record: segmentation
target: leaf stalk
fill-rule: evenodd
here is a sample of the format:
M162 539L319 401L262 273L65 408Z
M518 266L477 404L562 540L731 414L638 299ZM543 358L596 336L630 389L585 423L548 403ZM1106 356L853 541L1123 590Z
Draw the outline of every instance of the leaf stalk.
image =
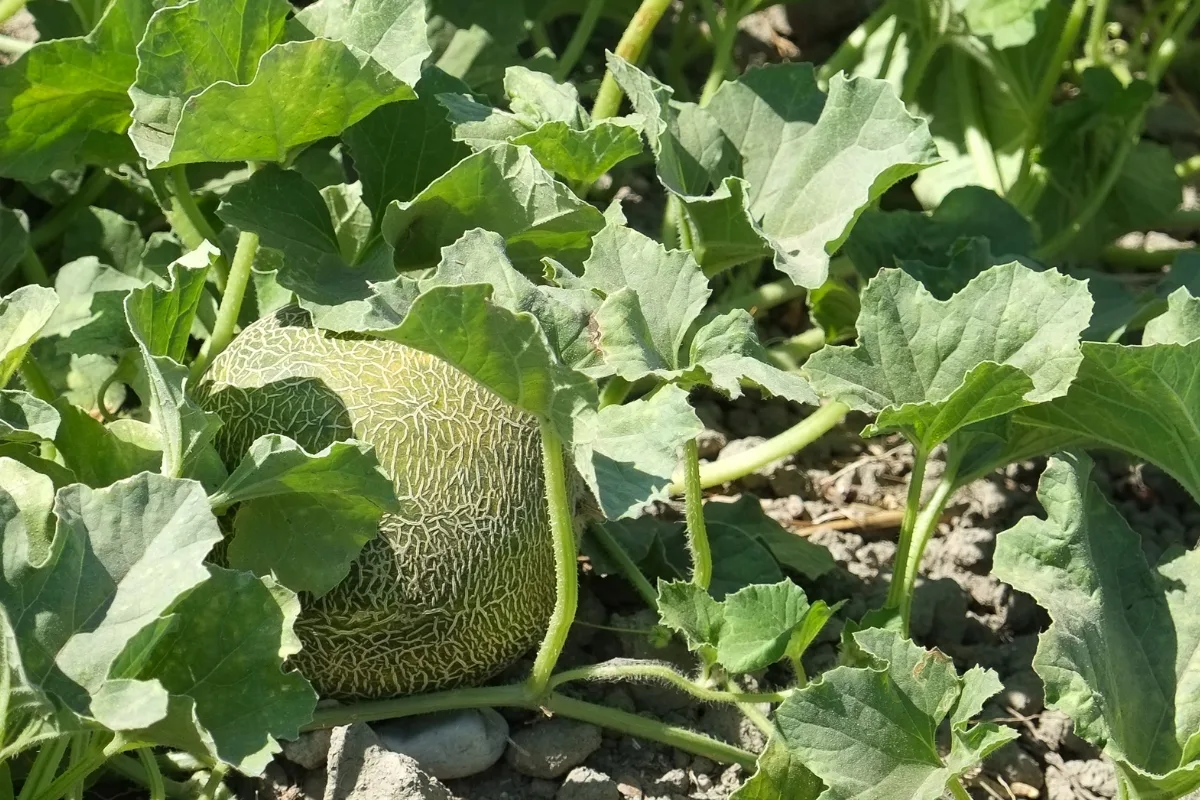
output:
M671 0L643 0L626 28L615 50L616 55L633 64L637 63L659 21L671 4ZM594 120L600 120L615 116L619 110L623 93L611 71L607 69L592 108L592 116Z
M607 556L615 561L622 574L630 583L646 603L649 608L657 609L657 592L625 549L615 539L602 522L591 525L590 530L593 537L603 550Z
M224 350L232 341L251 273L251 268L259 246L259 237L254 232L242 231L239 236L236 252L219 308L212 335L193 363L190 374L193 383L198 382L212 360Z
M693 566L692 582L702 589L707 590L711 582L713 569L711 548L709 543L704 515L703 489L701 482L697 440L693 438L685 443L683 464L684 470L684 496L688 546Z

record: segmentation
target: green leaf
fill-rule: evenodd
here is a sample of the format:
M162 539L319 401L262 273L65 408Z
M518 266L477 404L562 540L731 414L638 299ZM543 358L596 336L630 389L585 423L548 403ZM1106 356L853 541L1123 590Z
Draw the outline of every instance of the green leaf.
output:
M0 206L0 242L4 242L4 247L0 254L0 280L5 280L18 266L25 254L28 246L28 218L24 211L17 209L10 209Z
M50 520L53 505L55 489L51 478L11 458L0 457L0 530L6 543L23 543L29 562L35 564L41 563L49 553L53 536Z
M1074 435L1082 440L1123 450L1157 465L1172 476L1195 498L1200 498L1200 468L1194 456L1200 443L1200 383L1196 379L1200 356L1200 339L1186 344L1158 344L1147 346L1130 346L1085 342L1082 347L1083 360L1067 395L1051 403L1021 410L1018 420L1032 427Z
M1049 0L976 0L958 3L970 32L979 36L988 37L996 48L1002 49L1025 44L1033 39L1037 31L1035 14L1048 4Z
M306 591L319 598L341 582L364 545L377 534L381 516L387 511L396 512L400 509L391 480L380 470L371 447L356 441L336 442L313 455L285 436L267 435L255 441L246 456L210 500L215 509L240 503L234 522L234 536L228 551L229 566L262 575L273 575L292 591Z
M936 651L925 651L893 631L871 629L854 633L855 642L874 662L866 668L839 667L824 674L820 680L792 694L776 711L779 742L791 756L816 774L827 787L820 800L880 797L937 800L948 790L947 783L971 766L964 746L947 761L940 757L936 739L938 726L954 710L961 697L967 699L962 713L951 716L953 733L981 746L970 752L974 762L1018 734L990 723L967 729L968 708L997 680L993 674L975 670L960 679L949 658Z
M345 259L326 201L319 190L296 171L269 167L257 171L248 180L234 186L227 194L217 212L227 224L259 235L261 246L277 250L283 255L276 278L280 285L296 293L304 306L336 305L370 296L369 282L390 280L396 277L389 248L381 247L357 264Z
M97 256L106 264L135 277L147 244L137 223L107 208L89 207L74 217L62 240L62 261L72 261L87 256Z
M710 534L720 538L728 535L731 544L739 538L763 545L779 564L795 571L807 578L814 580L834 568L835 562L827 549L790 532L765 513L758 499L751 495L745 494L733 503L710 502L705 505L705 518ZM718 569L714 574L714 585L718 587L728 582L719 578ZM735 553L748 549L743 545L740 549L731 545L731 552L724 555L733 557ZM739 584L728 591L734 591L746 584ZM750 583L775 581L747 581ZM722 595L714 588L714 594Z
M718 125L708 111L694 104L673 102L672 89L647 75L625 60L611 53L606 53L608 69L629 98L634 110L643 117L643 131L656 160L659 179L671 191L687 196L702 194L732 171L733 154Z
M56 349L60 353L118 356L134 344L124 317L123 300L130 290L141 288L145 284L142 280L101 264L94 256L87 256L62 266L55 276L55 290L58 296L58 305L42 332L45 339L57 335Z
M9 614L29 677L75 714L96 716L91 700L110 679L110 669L138 634L152 625L182 596L209 577L203 560L221 535L200 484L146 473L97 491L78 484L59 490L53 503L57 521L52 545L44 559L32 560L44 544L27 538L35 532L28 529L5 547L0 596ZM129 727L128 710L114 709L115 716L98 719L113 730Z
M0 390L0 439L8 441L23 442L53 441L58 430L60 418L53 406L25 392L12 390Z
M814 405L818 404L818 397L807 381L795 373L783 371L768 363L766 350L760 344L753 316L743 309L736 309L712 320L697 332L691 343L690 363L708 374L708 382L712 387L733 398L741 397L743 384L752 384L769 394L797 402Z
M728 229L736 230L735 241L745 241L746 217L773 253L776 267L801 286L816 288L827 279L829 256L844 243L859 215L894 183L936 162L937 156L925 122L912 117L886 81L835 76L830 82L828 99L819 91L811 64L782 64L751 70L735 81L724 83L707 108L741 157L741 177L747 185L737 191L730 186L711 198L686 198L687 208L706 206L702 217L692 216L692 227L701 247L723 240ZM730 265L704 262L709 271Z
M791 752L778 734L773 734L769 740L766 748L758 757L756 771L747 782L730 796L730 800L812 800L820 795L824 787L820 780Z
M0 300L0 387L6 385L20 365L31 345L48 322L58 305L58 297L54 291L43 287L30 285L21 287Z
M0 175L32 182L47 179L55 170L74 170L89 164L115 165L132 160L134 153L125 134L129 126L131 103L126 90L135 82L137 67L135 48L155 5L145 0L117 0L109 5L97 27L88 36L38 42L28 53L0 71Z
M660 580L658 584L658 596L657 607L663 624L683 636L690 650L701 653L709 664L716 660L716 644L719 640L724 622L724 607L706 591L692 582L682 581L665 582Z
M666 385L651 396L620 405L610 405L594 413L581 414L575 421L576 434L572 441L576 468L597 501L606 518L613 519L639 515L650 500L665 500L685 442L699 434L703 427L688 401L686 392L673 385Z
M385 103L412 98L421 63L429 52L424 29L425 10L423 0L357 0L349 3L319 2L299 12L285 42L280 41L289 4L267 0L212 9L197 0L156 12L139 49L138 81L133 92L137 124L129 132L140 154L152 168L207 161L286 161L293 149L341 132ZM192 52L221 52L222 58L210 55L196 64Z
M788 580L772 585L750 585L727 596L723 602L724 620L717 645L717 660L733 673L740 674L766 668L783 658L788 651L793 635L800 629L811 608L804 591Z
M953 247L964 239L984 238L998 257L1031 256L1036 245L1033 227L1023 215L997 194L980 186L964 186L951 190L929 214L906 210L883 211L869 208L863 213L846 242L844 251L861 275L871 279L880 269L900 266L902 262L918 262L930 269L951 267ZM975 275L967 275L956 285L951 284L946 292L924 280L927 289L940 299L945 299L966 284ZM913 275L921 280L926 275Z
M591 237L604 226L604 219L598 210L580 199L539 165L529 149L503 143L467 157L408 201L391 203L384 217L382 229L386 239L396 250L397 264L402 270L433 266L438 262L440 248L455 241L468 229L480 227L503 235L511 261L528 275L540 274L540 258L550 256L569 265L581 263L591 246Z
M416 86L417 99L411 101L384 105L346 130L343 137L353 156L363 187L363 197L375 217L381 220L386 207L393 201L406 202L413 198L432 182L469 154L469 148L453 139L453 127L448 119L446 109L434 98L439 93L467 91L467 85L432 66L424 72Z
M1149 321L1146 325L1143 336L1143 344L1149 345L1160 344L1174 344L1183 345L1200 338L1200 299L1194 298L1186 288L1181 287L1169 295L1167 312Z
M867 435L897 429L926 452L963 427L1064 395L1081 361L1078 338L1091 316L1091 299L1084 283L1050 272L1035 272L1015 263L987 270L947 301L939 301L904 271L886 270L875 277L863 293L863 310L858 322L858 345L826 347L810 358L805 367L818 394L842 400L855 409L878 414Z
M578 130L561 121L549 122L512 140L514 144L528 146L537 160L547 169L573 182L590 185L618 164L641 153L642 145L639 127L635 122L623 120L602 120L591 124L582 130Z
M856 326L861 307L860 295L857 286L852 286L845 281L832 277L820 286L807 292L805 298L810 318L823 332L827 343L834 344L853 338L857 331Z
M162 473L170 477L182 477L189 474L208 450L220 422L218 415L206 411L188 395L189 371L171 357L155 355L150 342L169 340L170 336L155 338L154 324L158 314L145 314L146 306L139 302L136 291L130 293L124 303L126 318L141 355L150 393L148 405L153 423L161 434ZM151 308L158 305L151 300Z
M147 351L154 356L162 356L181 363L186 357L189 337L204 290L208 269L208 256L215 253L215 248L206 242L197 252L201 266L190 268L182 258L169 266L169 286L165 289L151 285L131 291L125 303L131 329L140 336Z
M208 567L209 577L173 607L164 630L139 669L129 676L158 683L171 695L167 718L149 729L150 740L208 753L249 776L261 773L280 749L275 739L296 739L302 726L311 720L317 697L308 682L296 671L283 671L283 661L300 650L300 642L292 630L301 607L295 594L268 577L259 579L248 573Z
M1001 578L1031 595L1048 611L1053 623L1040 638L1033 666L1045 683L1047 704L1070 715L1077 733L1098 746L1147 789L1156 783L1178 787L1175 793L1138 790L1131 798L1176 797L1200 786L1200 691L1200 620L1195 612L1200 601L1200 551L1168 554L1156 571L1147 564L1138 537L1091 479L1092 461L1085 455L1067 455L1052 460L1041 478L1038 495L1048 515L1045 521L1028 516L998 537L994 568Z

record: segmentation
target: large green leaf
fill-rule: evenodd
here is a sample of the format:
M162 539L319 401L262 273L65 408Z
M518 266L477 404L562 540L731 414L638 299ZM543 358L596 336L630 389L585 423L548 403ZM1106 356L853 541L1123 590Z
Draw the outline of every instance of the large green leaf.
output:
M138 82L134 90L136 126L129 132L139 152L152 168L204 161L286 161L295 148L341 132L386 103L413 98L421 64L430 51L424 35L424 0L357 0L347 3L323 0L300 11L283 42L288 3L266 1L211 6L201 0L181 4L156 13L139 48Z
M791 64L753 69L734 82L725 83L707 108L741 158L741 177L728 179L721 191L708 198L686 198L692 237L698 249L736 252L747 242L749 225L774 255L775 265L799 285L814 288L826 281L829 256L842 245L859 215L891 185L938 160L926 124L911 116L887 82L860 78L848 80L839 75L831 79L828 99L819 91L811 65ZM702 255L702 263L710 271L731 265Z
M1090 319L1091 299L1085 284L1052 272L1036 272L1015 263L989 269L948 300L940 302L912 277L900 270L881 271L864 290L857 345L827 347L810 358L805 367L817 392L878 416L869 433L898 429L926 452L967 425L1006 415L1024 406L1045 402L1065 394L1081 361L1078 337Z
M150 0L117 0L110 4L96 28L85 37L42 41L14 63L0 71L0 174L26 181L42 181L58 170L72 170L88 164L116 165L132 159L134 152L125 133L130 124L131 102L127 92L135 80L137 68L135 49L156 4Z
M59 428L60 418L54 407L26 392L11 390L0 390L0 440L24 442L53 441Z
M854 633L855 641L873 663L865 668L838 667L786 699L776 712L777 740L799 762L816 774L827 787L820 800L852 800L856 798L911 798L915 800L939 800L948 789L947 782L979 763L987 754L1018 735L1015 730L986 723L970 727L968 719L978 713L983 701L1002 687L994 673L976 668L959 677L950 659L936 651L926 651L892 631L873 629ZM951 752L944 757L938 753L937 728L949 716L953 740Z
M466 85L436 68L428 68L416 85L417 99L409 102L386 104L346 130L343 137L352 155L362 183L364 199L375 217L380 220L391 201L408 202L433 181L470 153L470 148L453 139L453 127L448 119L446 109L434 98L439 93L468 91Z
M73 471L75 480L94 488L101 488L142 472L159 470L162 464L161 437L154 435L152 426L136 420L126 419L104 424L79 407L61 399L55 404L62 420L54 443L64 461Z
M97 717L102 724L119 730L146 724L136 711L108 708L108 716L91 707L93 698L105 687L115 662L137 635L155 623L178 599L209 577L202 561L221 534L200 484L145 473L97 491L78 484L59 490L53 504L57 519L52 544L26 526L15 528L6 520L6 531L18 534L5 546L0 594L17 636L26 673L64 706L76 714ZM162 691L142 685L143 696L152 698Z
M0 300L0 387L5 386L20 365L31 345L48 322L58 305L58 297L52 289L32 285L21 287Z
M1071 433L1086 441L1120 449L1152 462L1173 476L1193 497L1200 498L1200 465L1195 458L1200 442L1200 381L1196 380L1200 362L1200 339L1184 344L1160 344L1140 346L1085 342L1082 347L1083 360L1067 395L1051 403L1022 410L1019 415L1021 423Z
M60 353L118 356L134 344L124 316L123 303L128 291L144 287L145 281L102 264L93 256L86 256L62 266L55 276L55 290L58 296L58 306L42 332L45 338L56 337L55 346Z
M245 457L209 501L217 508L240 504L234 522L234 536L228 550L228 566L262 575L272 575L288 588L321 596L342 581L364 545L376 535L382 513L399 510L391 480L380 470L371 447L355 441L338 442L313 455L288 438L270 434L254 441Z
M1200 299L1192 296L1188 289L1181 287L1168 296L1168 308L1165 313L1149 321L1146 325L1143 337L1143 344L1186 344L1200 338Z
M591 237L605 225L600 211L581 200L542 167L528 148L503 143L469 156L408 201L391 203L383 219L383 234L396 250L397 265L403 269L429 267L438 263L440 248L455 241L468 229L480 227L503 235L512 262L529 275L540 274L539 259L550 256L569 265L582 262L591 246Z
M199 267L189 267L187 261L181 260L172 263L169 268L169 285L164 289L152 284L130 292L125 303L132 331L140 334L147 351L154 356L163 356L180 363L186 358L189 336L204 292L208 269L207 254L213 251L210 244L203 248Z
M1200 786L1200 551L1169 553L1156 570L1147 565L1138 537L1091 479L1092 461L1081 454L1052 459L1040 482L1038 495L1048 515L1046 520L1027 517L998 537L994 568L1002 579L1033 596L1049 613L1053 623L1040 638L1033 666L1046 684L1047 704L1072 716L1076 732L1103 749L1136 788L1123 796L1140 799L1178 797Z

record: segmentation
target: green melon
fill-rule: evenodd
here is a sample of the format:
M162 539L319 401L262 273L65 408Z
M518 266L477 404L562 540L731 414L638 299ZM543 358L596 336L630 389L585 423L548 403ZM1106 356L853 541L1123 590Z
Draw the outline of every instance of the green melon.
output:
M257 437L270 433L287 435L312 452L350 436L371 443L382 466L394 481L403 512L383 518L379 536L365 547L341 584L322 598L307 598L296 628L304 647L294 661L324 697L377 698L480 682L502 669L540 638L554 604L554 565L544 493L540 442L536 418L515 409L459 371L423 352L383 340L331 334L313 328L306 312L291 307L248 326L214 362L199 393L205 406L225 420L216 444L227 464L234 465Z

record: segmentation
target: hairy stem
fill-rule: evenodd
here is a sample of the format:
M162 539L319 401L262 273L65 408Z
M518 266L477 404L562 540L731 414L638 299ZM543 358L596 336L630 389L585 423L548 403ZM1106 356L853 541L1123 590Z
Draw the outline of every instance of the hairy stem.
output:
M52 286L52 281L45 267L41 261L32 245L28 245L20 261L21 272L27 283L45 286Z
M43 796L47 787L54 785L53 778L70 743L70 737L64 735L45 744L40 748L25 778L25 781L17 800L32 800ZM62 791L56 798L65 792L69 784L64 784Z
M577 550L573 521L574 516L568 489L561 437L550 422L542 421L541 428L544 473L554 550L556 579L556 599L546 634L539 648L528 682L529 690L532 696L539 697L545 693L575 617L578 600Z
M973 800L962 784L960 778L952 776L948 781L947 785L954 800Z
M904 588L907 583L905 573L912 547L913 532L919 512L928 452L918 446L915 450L914 464L912 468L904 513L899 534L898 546L895 557L893 574L886 603L887 608L899 608L902 604Z
M259 235L246 231L239 233L238 243L211 337L193 363L190 374L193 383L198 382L212 360L226 348L233 338L246 290L251 274L251 268L259 246Z
M94 169L84 181L77 192L64 203L48 214L30 234L30 245L35 249L39 249L60 238L76 215L91 205L107 187L111 181L111 177L102 169Z
M3 23L18 13L26 5L26 0L0 0L0 23Z
M707 757L719 763L737 763L750 770L755 768L756 758L754 754L681 727L674 726L652 719L570 698L560 694L551 694L542 705L547 711L612 729L635 736L664 744Z
M733 50L737 35L739 19L736 14L736 9L727 3L723 18L719 17L715 7L711 8L707 14L713 37L713 61L699 100L699 105L704 106L710 101L729 74L732 66Z
M152 790L150 773L139 760L127 755L117 755L108 761L105 766L109 770L127 779L143 785ZM192 788L185 784L163 777L160 770L158 774L162 782L163 790L166 797L175 798L192 798L194 794Z
M599 400L599 407L602 408L612 405L617 405L621 403L625 400L632 388L632 384L617 374L609 379L601 393Z
M631 63L637 63L660 19L671 4L671 0L643 0L626 28L615 50L615 54ZM593 120L605 119L616 115L619 110L623 94L611 71L607 70L603 79L592 109Z
M910 537L910 546L907 552L899 603L902 634L908 635L913 593L923 554L941 517L943 511L956 486L956 469L949 462L944 473L928 502L917 516ZM894 577L892 588L898 585Z
M151 748L144 747L137 750L138 758L146 774L149 792L149 800L165 800L166 790L163 776Z
M0 34L0 52L16 56L22 55L33 47L34 42L5 35Z
M566 81L585 50L603 10L606 0L589 0L586 5L573 33L557 65L555 72L555 79L560 82Z
M101 749L94 749L84 758L66 770L44 790L34 795L34 800L57 800L67 793L68 789L77 782L85 778L98 769L113 756L131 747L118 736Z
M199 207L194 197L188 180L185 166L181 165L170 169L170 181L173 188L172 196L180 211L198 235L220 250L220 241L217 233ZM199 246L198 240L191 248Z
M704 516L703 488L701 484L698 448L697 441L693 438L685 443L683 460L685 511L688 546L693 566L692 582L702 589L708 589L712 576L712 556Z
M657 592L631 557L607 529L606 523L601 522L592 524L590 529L595 540L605 552L607 556L617 563L623 577L625 577L652 610L657 608Z
M1062 66L1069 56L1076 43L1088 5L1088 0L1074 0L1060 35L1048 68L1045 72L1030 105L1031 115L1026 127L1021 160L1014 186L1023 184L1029 177L1041 137L1045 117L1051 106L1055 89L1060 79Z
M817 327L802 332L780 343L771 346L767 351L767 356L770 362L780 369L787 371L797 371L811 355L824 347L827 343L825 332L821 328Z
M549 688L554 689L563 684L575 681L594 681L603 682L625 680L648 680L665 682L704 702L747 703L782 703L789 693L749 693L712 689L691 680L667 664L649 661L621 661L585 666L564 671L554 675Z
M484 707L510 707L538 709L594 724L634 736L666 744L724 763L738 763L751 769L756 762L753 754L694 732L658 721L551 693L539 699L531 694L527 683L504 686L468 688L316 710L313 721L304 730L311 730L447 710Z
M835 401L821 407L793 427L759 445L730 458L703 465L699 471L701 488L708 488L733 481L752 473L763 466L800 450L810 444L840 423L850 409L845 404ZM673 495L683 494L685 488L682 474L669 487L668 491Z

